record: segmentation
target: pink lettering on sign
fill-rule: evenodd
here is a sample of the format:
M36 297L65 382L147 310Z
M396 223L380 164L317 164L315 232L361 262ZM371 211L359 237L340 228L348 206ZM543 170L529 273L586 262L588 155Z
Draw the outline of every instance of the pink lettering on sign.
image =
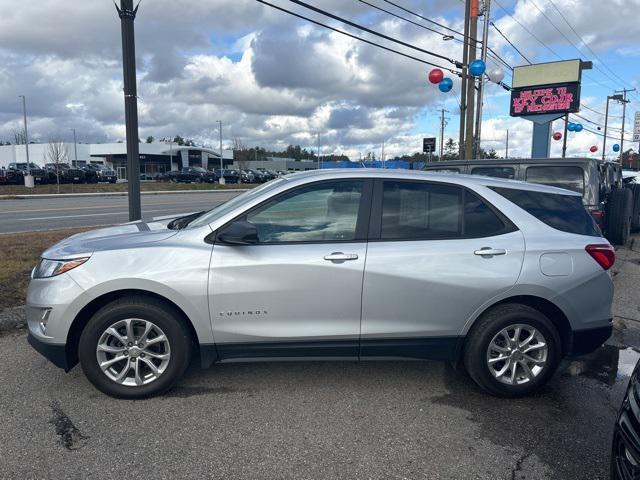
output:
M571 85L572 88L566 86L548 87L516 90L512 91L511 102L511 115L522 115L568 111L578 111L578 86Z

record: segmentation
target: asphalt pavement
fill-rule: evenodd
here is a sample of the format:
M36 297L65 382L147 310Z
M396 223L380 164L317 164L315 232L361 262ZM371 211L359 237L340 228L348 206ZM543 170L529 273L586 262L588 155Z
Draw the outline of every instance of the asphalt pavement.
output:
M78 367L65 375L28 346L23 332L0 337L0 478L141 478L300 479L608 479L609 447L616 413L633 366L639 356L635 349L640 345L640 241L637 249L619 249L616 267L615 335L597 353L566 365L536 397L514 400L498 399L484 394L462 373L445 364L429 362L347 362L224 364L203 371L194 368L178 386L163 397L140 401L114 400L93 389Z
M72 197L56 197L0 200L0 233L12 233L52 229L116 224L128 221L128 196L74 196ZM209 191L200 193L174 193L145 195L141 196L143 218L150 218L158 216L192 212L210 209L236 196L239 192Z

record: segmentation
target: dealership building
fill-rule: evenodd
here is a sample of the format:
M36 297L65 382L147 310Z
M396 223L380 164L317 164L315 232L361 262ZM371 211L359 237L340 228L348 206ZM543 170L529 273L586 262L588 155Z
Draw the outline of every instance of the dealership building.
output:
M181 146L174 143L167 143L159 142L157 143L139 143L140 161L140 173L152 177L169 171L191 166L201 167L207 169L218 169L222 159L223 169L233 164L233 150L223 150L221 160L220 151L205 147L187 146ZM127 179L127 168L126 143L83 144L64 143L62 148L63 158L59 160L69 164L81 165L88 163L101 164L116 171L119 179ZM0 150L0 168L8 168L9 164L15 162L26 162L26 145L1 145ZM48 153L50 147L48 143L31 143L29 147L29 157L31 162L41 166L45 164L54 162Z

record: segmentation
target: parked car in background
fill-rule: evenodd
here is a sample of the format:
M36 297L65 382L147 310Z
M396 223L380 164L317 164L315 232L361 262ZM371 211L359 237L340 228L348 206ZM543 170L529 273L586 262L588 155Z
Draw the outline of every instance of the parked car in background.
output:
M218 176L214 171L210 171L205 169L201 167L187 167L180 170L178 177L178 181L186 183L214 183L218 180Z
M241 179L241 183L255 183L255 179L254 175L250 171L244 170L239 170L240 175Z
M622 175L623 181L626 185L633 184L640 184L640 171L628 170L622 170Z
M247 173L252 175L253 177L253 182L250 183L264 183L270 180L270 177L262 171L250 169L246 171Z
M621 406L619 410L615 425L612 445L611 462L611 480L636 480L640 478L640 362L635 368L630 380Z
M3 167L1 168L0 169L0 185L4 185L8 183L7 172L5 168Z
M218 175L224 178L226 183L230 183L235 184L240 183L241 175L239 170L231 169L225 169L220 172L218 169L216 172Z
M564 188L581 194L584 203L609 241L619 246L626 243L631 230L640 230L640 188L623 183L622 169L618 163L586 158L560 158L558 159L489 159L461 161L434 162L426 165L424 170L448 173L458 173L512 179Z
M396 170L347 169L296 173L248 191L211 210L168 220L132 223L74 235L45 251L31 275L26 310L31 345L65 371L80 362L88 379L103 392L121 398L141 398L164 392L179 380L197 351L202 367L221 362L322 358L369 359L389 358L422 359L460 362L483 389L496 396L517 397L537 392L553 375L562 358L592 352L611 335L613 284L609 270L616 254L584 207L580 193L540 185L476 176L442 175Z
M8 165L7 174L7 183L19 185L24 185L24 176L26 176L29 170L34 179L34 184L44 184L48 183L48 175L46 171L34 163L30 162L30 168L28 169L26 162L13 162Z
M88 181L88 179L85 171L80 168L73 167L65 163L46 163L44 166L48 174L48 183L57 183L59 177L59 183L73 183L77 184L84 183L97 183L97 177L90 174L89 178L93 181Z
M96 173L98 182L115 183L117 182L117 174L114 170L110 169L103 165L94 164L86 164L82 167L85 171L92 171Z

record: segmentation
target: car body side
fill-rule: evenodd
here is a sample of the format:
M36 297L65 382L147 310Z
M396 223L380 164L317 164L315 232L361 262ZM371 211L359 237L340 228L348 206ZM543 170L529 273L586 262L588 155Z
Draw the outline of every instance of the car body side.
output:
M82 267L53 278L32 280L28 290L27 313L30 332L37 340L62 352L65 360L59 365L68 370L75 363L74 344L76 332L88 319L88 315L115 295L132 292L148 294L165 300L171 308L177 309L190 324L201 350L202 362L204 366L216 360L214 334L216 318L213 298L209 294L212 258L215 247L205 239L237 217L275 195L293 188L318 181L314 176L292 175L276 187L255 196L240 207L223 215L208 225L176 231L165 230L154 238L132 247L127 241L115 242L107 247L94 249L67 251L58 244L42 255L49 258L90 255L90 260ZM406 175L409 180L450 183L472 190L514 222L518 230L509 234L524 237L519 270L506 287L481 301L463 303L455 312L464 312L451 316L436 330L426 327L403 333L408 337L455 337L460 346L477 319L491 306L513 299L525 299L550 303L560 314L551 321L569 323L570 333L610 328L613 289L610 274L602 269L578 244L595 243L608 244L603 238L578 236L556 230L544 224L489 188L493 185L506 186L513 182L457 176L452 180L443 174L418 176ZM332 178L397 179L374 172L339 172ZM44 307L52 307L45 336L38 326ZM541 267L541 255L558 252L549 259L550 265L546 275ZM522 184L529 190L555 191L549 187ZM413 308L427 310L434 307L427 305L418 305ZM565 353L571 353L571 343L569 338ZM478 248L483 247L483 238L477 240ZM553 251L549 247L549 237L553 238ZM451 360L460 353L459 347ZM119 260L114 263L114 252Z

